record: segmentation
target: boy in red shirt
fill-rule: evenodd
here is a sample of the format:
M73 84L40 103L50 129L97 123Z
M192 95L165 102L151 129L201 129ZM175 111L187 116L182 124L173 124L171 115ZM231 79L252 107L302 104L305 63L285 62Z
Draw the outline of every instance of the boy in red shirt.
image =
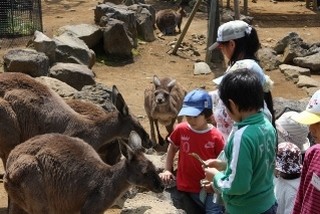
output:
M223 136L213 125L208 122L212 115L212 100L209 94L205 90L197 89L188 93L184 99L183 106L179 113L179 116L185 116L187 122L183 122L177 125L171 134L168 139L170 143L168 147L165 167L165 171L159 175L165 184L175 179L173 172L173 163L175 155L179 150L176 182L178 191L187 195L197 204L202 208L204 213L209 214L209 213L216 214L223 213L223 206L213 203L213 193L205 193L201 188L200 181L205 178L204 172L200 162L189 154L196 153L204 160L215 158L217 158L224 146L224 141ZM199 209L197 213L202 213ZM203 198L203 192L205 196Z

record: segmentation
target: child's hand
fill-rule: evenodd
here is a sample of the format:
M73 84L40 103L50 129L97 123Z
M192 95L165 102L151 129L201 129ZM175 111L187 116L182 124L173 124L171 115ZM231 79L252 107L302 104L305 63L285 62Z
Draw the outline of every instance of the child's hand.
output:
M201 187L203 187L207 193L213 193L214 191L212 186L212 182L209 181L205 179L204 179L200 181Z
M216 170L222 171L226 169L226 162L223 161L218 159L209 159L205 161L204 161L207 165L208 167L212 167L218 169Z
M204 169L205 173L205 177L206 175L205 179L209 181L212 181L214 177L218 172L219 174L219 171L215 168L206 168Z
M164 184L166 185L170 185L172 182L172 181L176 179L174 175L169 170L165 170L165 171L159 174L159 176Z

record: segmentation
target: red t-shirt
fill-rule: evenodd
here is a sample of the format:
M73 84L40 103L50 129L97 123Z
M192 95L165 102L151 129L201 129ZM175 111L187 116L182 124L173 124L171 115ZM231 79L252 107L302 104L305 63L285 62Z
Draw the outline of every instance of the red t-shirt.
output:
M169 141L179 148L179 154L177 174L177 189L181 191L187 192L198 193L200 192L200 180L205 177L204 172L202 168L201 163L188 153L195 152L204 160L215 158L217 158L220 153L224 147L224 142L223 135L213 126L211 124L207 130L199 131L192 129L186 121L177 125L174 130L169 137Z
M305 155L300 183L293 210L293 214L320 214L320 145L316 144L308 149Z

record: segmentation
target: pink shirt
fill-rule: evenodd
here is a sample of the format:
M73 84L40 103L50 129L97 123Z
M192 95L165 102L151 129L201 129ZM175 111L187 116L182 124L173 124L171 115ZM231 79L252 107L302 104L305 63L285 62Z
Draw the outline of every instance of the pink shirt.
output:
M201 165L201 163L188 153L195 152L204 160L215 158L217 158L220 153L224 147L224 140L222 135L215 127L210 124L208 129L200 131L195 130L191 128L187 122L182 122L176 126L174 131L170 134L169 141L174 145L179 148L179 155L177 175L177 189L181 191L187 192L198 193L200 192L200 180L205 177L204 172Z
M302 170L301 181L299 187L297 196L294 205L293 214L320 214L320 145L316 144L308 149L305 154L305 157Z

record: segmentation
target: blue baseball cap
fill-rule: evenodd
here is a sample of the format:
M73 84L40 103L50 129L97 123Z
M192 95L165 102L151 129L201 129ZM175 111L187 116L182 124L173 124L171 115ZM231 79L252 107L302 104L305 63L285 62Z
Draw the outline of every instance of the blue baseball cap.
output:
M211 97L208 93L208 92L202 89L196 89L194 90L193 90L186 95L184 99L182 108L179 113L178 116L197 116L205 109L212 109L212 101Z

